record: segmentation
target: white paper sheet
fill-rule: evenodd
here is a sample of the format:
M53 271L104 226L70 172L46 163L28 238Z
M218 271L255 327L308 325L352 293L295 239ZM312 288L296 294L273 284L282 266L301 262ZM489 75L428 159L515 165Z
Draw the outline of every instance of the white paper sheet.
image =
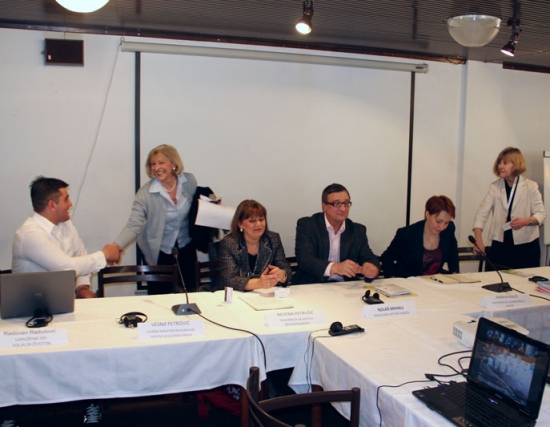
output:
M229 207L199 199L199 206L197 216L195 223L197 225L228 230L230 229L232 219L236 210L236 207Z

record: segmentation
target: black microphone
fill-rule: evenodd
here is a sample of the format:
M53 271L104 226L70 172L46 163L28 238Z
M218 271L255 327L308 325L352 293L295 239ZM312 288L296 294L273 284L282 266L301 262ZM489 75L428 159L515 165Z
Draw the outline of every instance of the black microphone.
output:
M178 260L179 249L175 245L172 249L172 254L175 259L175 264L179 273L183 288L186 298L186 304L180 304L172 306L172 311L177 315L181 315L200 314L201 312L196 303L191 303L190 305L189 300L188 293L182 273Z
M480 254L485 260L493 269L498 275L502 283L491 284L482 286L482 288L495 292L504 292L511 291L512 289L509 283L503 281L501 274L495 266L487 256L485 252L483 252L472 235L468 235L468 240L478 249Z

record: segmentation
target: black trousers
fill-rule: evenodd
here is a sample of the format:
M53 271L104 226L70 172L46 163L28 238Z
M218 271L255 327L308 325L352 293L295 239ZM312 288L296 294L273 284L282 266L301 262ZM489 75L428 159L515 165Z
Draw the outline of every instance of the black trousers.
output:
M195 264L197 260L196 248L193 242L190 242L186 247L179 248L178 259L178 263L181 270L187 291L192 292L196 291L195 278ZM173 293L172 284L163 282L148 283L148 294L151 295ZM160 251L157 263L159 265L174 265L176 261L174 256ZM181 285L181 279L179 281Z
M538 238L528 243L515 245L513 239L511 230L505 232L504 238L504 242L492 241L490 249L487 254L489 258L498 269L515 269L536 267L540 267L540 262L541 252ZM486 270L492 270L488 264Z

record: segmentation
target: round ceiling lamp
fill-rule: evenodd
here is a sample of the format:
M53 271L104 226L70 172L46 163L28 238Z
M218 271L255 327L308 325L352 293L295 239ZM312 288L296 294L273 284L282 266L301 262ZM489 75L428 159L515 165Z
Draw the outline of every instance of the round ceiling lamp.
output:
M448 29L450 34L455 41L465 47L481 47L492 41L498 33L500 28L501 19L490 15L468 14L470 15L464 15L452 17L447 20Z
M65 8L73 12L83 13L87 13L94 12L98 10L107 4L109 0L56 0L56 2Z

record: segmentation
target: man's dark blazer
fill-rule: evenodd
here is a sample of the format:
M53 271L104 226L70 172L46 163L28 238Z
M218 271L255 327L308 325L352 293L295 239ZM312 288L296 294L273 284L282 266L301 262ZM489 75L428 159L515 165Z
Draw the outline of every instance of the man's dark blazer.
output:
M327 281L328 277L324 277L324 273L329 263L328 259L330 248L329 237L325 221L324 213L320 212L312 216L299 219L297 223L295 249L298 265L298 269L292 280L292 284L298 284L319 283ZM340 261L351 260L361 265L365 262L369 262L379 267L378 257L373 253L368 244L367 231L364 225L346 219L345 230L340 237Z
M409 226L398 229L395 236L390 245L382 255L381 257L383 273L385 277L402 277L419 276L423 274L423 263L424 245L423 238L425 219ZM455 234L455 224L451 221L446 229L440 233L440 244L442 255L442 266L447 261L450 274L459 272L458 249Z

